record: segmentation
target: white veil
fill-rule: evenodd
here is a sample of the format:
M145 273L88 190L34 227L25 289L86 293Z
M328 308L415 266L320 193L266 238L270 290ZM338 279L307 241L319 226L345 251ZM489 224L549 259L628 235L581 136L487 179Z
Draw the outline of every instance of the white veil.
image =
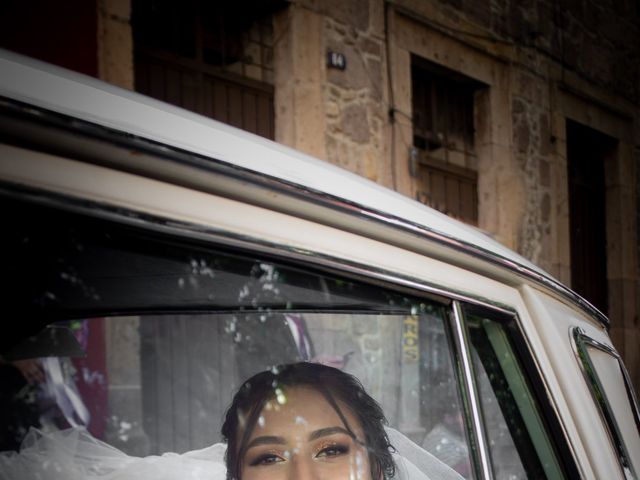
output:
M191 451L183 454L167 453L160 456L133 457L95 438L84 429L76 428L46 433L32 427L23 442L20 452L0 452L0 480L11 480L39 479L46 480L149 480L226 480L226 469L224 465L224 454L227 447L223 444L216 444L200 450Z
M48 433L32 428L24 439L20 452L0 452L0 480L23 480L27 479L58 480L172 480L182 479L197 480L226 480L226 470L224 462L225 444L218 443L206 448L181 454L167 453L160 456L133 457L95 438L82 428L74 428ZM462 480L461 476L435 457L392 428L387 428L387 434L396 451L393 456L397 466L397 470L393 480Z
M462 476L446 464L433 455L416 444L400 432L392 428L387 427L385 428L391 444L396 449L396 453L393 455L396 466L396 473L392 480L464 480Z

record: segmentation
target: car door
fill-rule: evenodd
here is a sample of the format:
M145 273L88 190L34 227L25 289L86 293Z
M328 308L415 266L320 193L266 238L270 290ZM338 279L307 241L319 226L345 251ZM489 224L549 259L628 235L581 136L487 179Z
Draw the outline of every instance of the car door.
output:
M19 329L3 346L6 371L26 360L37 362L45 373L41 382L22 382L16 391L4 391L12 409L4 435L4 449L16 449L33 426L48 431L84 428L95 438L133 457L198 450L220 441L221 419L234 391L250 374L284 363L309 360L341 368L357 377L383 408L391 426L464 478L577 478L577 468L519 320L518 311L507 303L452 289L449 284L474 279L480 291L509 290L494 281L390 245L260 207L97 166L13 147L3 152L23 161L5 165L2 208L7 234L2 237L5 270L4 303ZM126 184L136 187L114 193L113 186ZM429 281L410 272L428 271ZM41 190L45 180L56 188Z

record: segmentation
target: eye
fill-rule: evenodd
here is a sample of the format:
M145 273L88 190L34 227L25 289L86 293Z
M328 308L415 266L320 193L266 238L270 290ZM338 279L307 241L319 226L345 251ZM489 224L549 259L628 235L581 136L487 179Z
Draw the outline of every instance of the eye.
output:
M250 466L266 466L285 461L284 458L280 455L273 453L266 453L260 455L249 463Z
M320 458L324 457L329 458L344 455L349 453L349 446L340 444L331 444L321 448L316 456Z

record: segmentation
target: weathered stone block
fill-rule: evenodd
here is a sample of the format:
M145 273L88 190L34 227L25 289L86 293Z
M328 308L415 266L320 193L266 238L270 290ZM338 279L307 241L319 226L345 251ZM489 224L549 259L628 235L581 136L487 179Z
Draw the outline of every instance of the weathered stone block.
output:
M368 37L361 37L358 42L358 48L364 53L377 57L381 57L382 51L382 47L380 41L375 41Z
M329 82L340 87L350 89L359 89L369 87L371 83L364 61L360 52L354 46L345 44L331 39L328 44L328 50L335 51L344 54L347 63L345 71L332 68L327 69L327 78Z
M334 119L338 117L340 113L340 109L337 102L333 101L328 101L326 105L326 109L325 111L328 118Z
M516 97L514 97L512 101L512 112L515 114L521 114L525 112L527 107L526 103L521 99Z
M382 66L380 60L371 58L366 60L366 69L367 69L371 92L370 93L374 99L380 99L383 93L382 90Z
M293 4L288 10L276 16L274 23L274 36L279 37L274 54L275 90L274 102L276 113L276 140L320 158L326 158L325 132L326 122L324 102L325 82L325 73L323 59L320 55L323 49L324 18L315 12Z
M539 153L544 156L548 155L552 152L551 139L550 125L549 116L547 113L540 113L538 117L539 139Z
M521 118L518 124L514 125L514 143L518 152L523 153L527 153L530 145L530 141L531 129L527 119Z
M462 11L467 15L473 18L476 22L482 26L487 27L491 25L492 20L492 16L490 4L486 2L481 2L473 1L471 2L464 2L462 6Z
M365 143L369 141L370 135L370 131L366 108L362 105L357 104L346 107L343 111L341 125L343 132L354 141L358 143Z
M541 200L540 205L541 219L546 225L550 221L551 207L551 201L550 197L548 193L544 193Z
M545 187L551 187L551 180L550 178L551 174L551 170L549 162L545 159L540 159L539 164L539 170L540 184Z
M379 173L381 161L381 159L372 148L368 148L363 151L361 163L364 165L364 176L370 180L378 183L380 177Z
M307 0L303 3L308 3L315 10L337 21L349 26L352 26L362 31L367 31L369 28L369 0Z
M98 15L98 74L101 79L118 86L132 90L134 86L133 65L133 45L131 25L128 21L128 17L117 17L101 9ZM122 2L112 6L121 10L126 10L126 5Z

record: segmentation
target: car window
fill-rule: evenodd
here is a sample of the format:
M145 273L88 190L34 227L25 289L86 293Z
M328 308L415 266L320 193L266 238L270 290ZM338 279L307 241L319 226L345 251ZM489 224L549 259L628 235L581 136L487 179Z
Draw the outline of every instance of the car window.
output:
M566 477L534 392L528 379L519 353L514 344L513 320L503 318L468 308L466 316L477 384L479 389L480 402L485 423L495 478L507 480L534 478L558 479Z
M72 437L74 445L97 442L116 448L119 454L140 457L192 454L221 444L223 420L233 397L249 377L280 365L302 361L331 366L353 375L382 408L392 430L393 442L406 442L463 478L477 478L479 454L474 438L481 434L487 437L495 478L565 478L556 449L521 357L522 349L515 348L514 320L465 304L463 317L452 314L453 301L445 297L361 279L327 269L236 247L232 243L213 243L200 235L178 236L173 225L159 226L134 215L125 224L111 220L109 211L96 216L5 198L0 207L7 229L0 239L3 255L3 305L12 315L16 329L1 338L2 424L0 450L9 451L36 444L34 438L48 439L50 445ZM486 432L474 432L468 400L470 386L461 380L460 339L451 331L458 320L466 326ZM222 464L224 451L212 454ZM72 436L86 429L89 438ZM63 436L46 437L52 431Z
M639 471L640 445L640 419L638 415L637 401L624 366L621 361L619 354L612 348L595 340L587 335L581 329L575 328L573 334L579 360L589 388L605 422L619 458L621 467L626 479L636 478Z
M3 419L2 450L15 450L34 441L29 432L32 426L45 433L62 432L53 443L68 439L72 432L87 430L93 440L116 448L123 454L140 457L200 451L222 441L221 426L233 396L251 375L293 362L306 361L335 367L354 376L381 406L390 426L461 476L471 478L470 456L448 326L450 302L444 298L407 292L232 247L181 238L139 228L135 218L128 226L100 218L7 200L1 206L7 233L1 238L5 279L2 301L20 328L2 352L2 372L11 382L2 382Z

